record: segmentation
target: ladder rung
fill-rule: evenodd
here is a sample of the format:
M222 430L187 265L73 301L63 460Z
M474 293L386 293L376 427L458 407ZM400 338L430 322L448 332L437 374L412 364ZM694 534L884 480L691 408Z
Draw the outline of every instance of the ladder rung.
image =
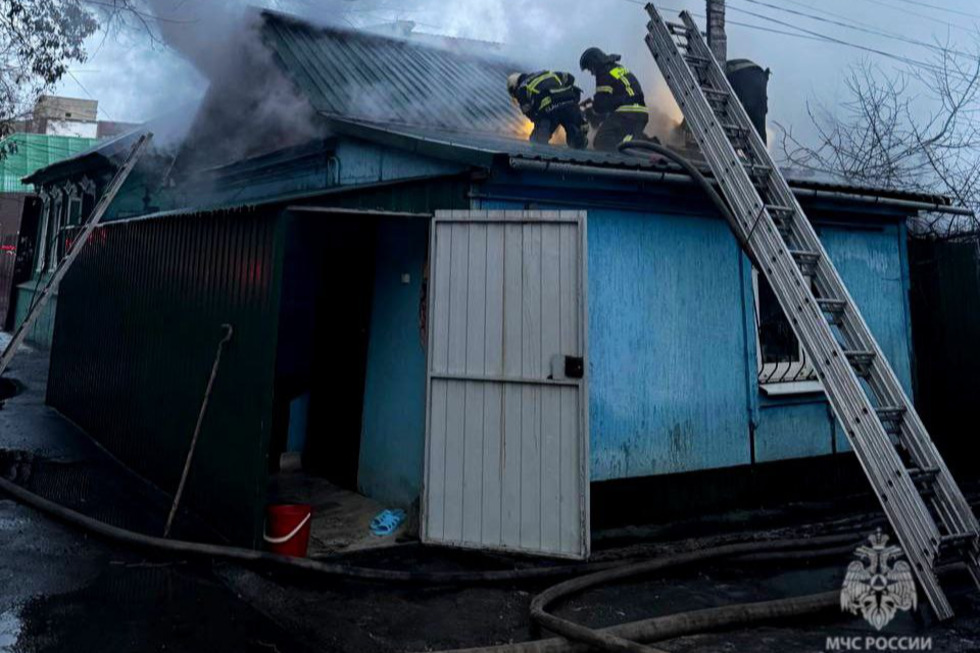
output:
M846 300L817 298L817 303L823 313L829 315L831 324L842 324L845 311L848 304Z
M689 29L686 25L679 23L664 21L664 24L673 32L678 33L689 34Z
M707 95L712 95L720 97L729 98L731 93L725 90L721 90L713 88L706 87L702 87L702 91Z
M908 470L909 476L912 478L913 482L926 482L930 483L935 481L939 472L939 468L929 468L923 469L913 468Z
M844 312L848 304L846 300L820 298L816 300L820 307L824 312L831 313L840 313Z
M925 498L935 496L935 485L939 471L939 468L929 468L925 469L913 469L907 470L911 479L916 486L921 496Z
M817 252L796 250L790 250L791 255L797 263L801 270L805 275L814 272L818 263L821 258L821 254Z
M811 260L815 262L821 258L821 254L817 252L812 251L800 250L791 250L790 253L795 259L800 260Z
M904 407L882 407L875 410L883 427L886 432L891 435L900 435L904 416L907 412Z
M729 123L724 123L718 122L719 126L728 131L736 132L741 133L748 133L748 130L735 124Z
M948 563L960 560L965 561L970 557L969 551L964 551L970 544L972 549L977 546L977 541L978 535L975 533L955 533L946 535L940 536L939 548L938 552L941 563Z
M846 351L843 353L859 376L866 376L870 375L871 366L876 356L874 352L870 351L863 351L856 350L852 351Z
M882 420L893 421L897 421L902 419L907 411L906 407L896 406L889 406L887 407L881 407L876 409L876 411Z
M955 546L957 545L971 542L977 539L978 535L975 533L955 533L957 534L952 534L941 536L940 541L940 546Z
M780 213L795 214L797 210L793 207L792 207L776 205L766 205L765 209L771 213Z
M688 54L682 54L683 58L689 63L701 66L706 66L710 64L711 60L707 58L696 55Z

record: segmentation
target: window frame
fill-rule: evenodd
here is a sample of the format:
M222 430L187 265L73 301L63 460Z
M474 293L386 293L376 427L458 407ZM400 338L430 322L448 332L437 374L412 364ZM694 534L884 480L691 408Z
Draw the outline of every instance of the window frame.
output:
M42 191L41 195L42 199L42 206L41 217L39 221L39 228L38 241L36 251L35 273L39 275L43 273L46 267L48 250L47 243L48 234L50 227L49 222L51 213L53 206L53 198L51 194Z
M797 354L793 361L785 362L765 363L763 359L760 300L760 273L752 267L752 280L755 315L756 365L756 376L758 385L766 394L779 395L812 393L822 390L822 386L817 379L816 372L799 338L795 338L797 345ZM804 275L809 280L813 279L808 275Z

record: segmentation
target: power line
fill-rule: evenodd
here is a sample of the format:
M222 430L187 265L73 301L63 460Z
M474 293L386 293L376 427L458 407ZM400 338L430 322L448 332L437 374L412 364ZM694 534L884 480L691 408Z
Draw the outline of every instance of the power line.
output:
M96 99L81 82L71 70L67 70L66 72L75 82L88 97L90 100L97 101ZM115 120L105 109L100 106L100 108L105 116L110 120Z
M736 7L729 7L729 9L755 17L770 22L797 30L803 33L822 38L829 42L860 50L895 60L908 65L933 72L940 72L939 67L929 63L883 50L851 42L795 25L767 15Z
M930 21L939 24L943 25L951 29L955 29L976 34L976 29L957 24L925 14L913 11L909 9L884 2L881 0L864 0L864 1L893 10L898 11Z
M946 7L935 5L920 1L912 0L896 0L899 2L947 12L958 15L969 17L976 19L980 19L980 14L976 14Z
M814 40L851 48L885 57L897 61L906 65L934 73L939 73L961 78L967 81L972 81L971 77L965 74L952 71L943 70L940 66L883 50L855 43L815 31L807 29L773 17L748 10L730 6L729 9L789 28L797 32L789 32L727 20L728 24L742 26L753 29L809 40ZM687 10L657 5L660 10L681 12ZM622 0L629 3L644 6L648 3L643 0ZM693 16L705 18L703 14L688 13Z
M757 25L740 21L726 20L726 24L778 35L788 36L804 40L827 42L824 38ZM679 8L657 5L658 10L668 11L680 13L687 10ZM624 0L622 1L641 6L647 5L647 0ZM688 11L691 16L704 19L706 15Z
M839 26L852 30L919 46L940 52L948 52L962 57L966 57L972 60L976 59L976 55L966 52L949 48L944 48L938 45L873 28L866 28L854 23L853 21L847 22L826 18L805 12L783 7L759 0L744 0L745 2L817 21ZM802 6L807 6L790 0L783 0Z

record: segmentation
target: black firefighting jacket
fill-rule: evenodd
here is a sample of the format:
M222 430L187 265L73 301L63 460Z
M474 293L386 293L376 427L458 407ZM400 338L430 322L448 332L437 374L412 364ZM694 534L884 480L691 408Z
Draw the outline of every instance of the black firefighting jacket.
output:
M548 71L540 71L526 76L518 88L515 94L523 113L534 122L547 115L556 108L567 105L571 103L578 104L582 93L575 85L575 78L571 73Z

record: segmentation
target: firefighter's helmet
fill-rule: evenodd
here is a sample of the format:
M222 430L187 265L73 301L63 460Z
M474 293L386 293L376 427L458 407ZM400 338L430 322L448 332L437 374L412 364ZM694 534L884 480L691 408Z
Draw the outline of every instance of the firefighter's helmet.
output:
M618 62L622 57L616 54L608 55L602 50L595 47L590 47L582 55L580 59L580 66L582 70L589 70L593 71L605 64Z
M508 76L507 83L507 88L509 93L512 97L516 95L518 89L525 74L515 72Z

